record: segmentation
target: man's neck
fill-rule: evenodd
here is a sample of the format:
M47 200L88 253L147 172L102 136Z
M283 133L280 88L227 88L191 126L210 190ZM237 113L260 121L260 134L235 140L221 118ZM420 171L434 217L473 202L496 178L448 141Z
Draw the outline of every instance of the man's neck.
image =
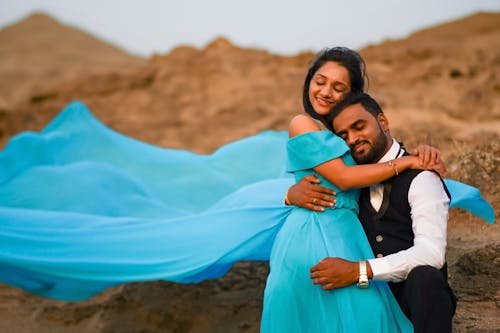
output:
M387 146L383 153L377 160L378 163L386 162L393 159L397 158L400 150L400 145L396 140L391 137L389 137Z

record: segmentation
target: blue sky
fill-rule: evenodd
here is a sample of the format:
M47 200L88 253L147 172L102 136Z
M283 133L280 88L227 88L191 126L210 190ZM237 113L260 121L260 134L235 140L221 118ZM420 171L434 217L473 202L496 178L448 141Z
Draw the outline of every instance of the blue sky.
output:
M293 54L306 50L316 51L326 46L342 45L357 49L372 43L378 43L388 38L402 38L417 30L482 11L500 12L500 0L386 0L382 1L368 0L353 0L349 1L329 0L306 1L302 0L196 0L143 0L139 1L125 0L22 0L18 1L0 0L0 28L16 22L36 11L45 12L65 24L75 26L128 51L136 55L149 56L154 53L163 54L180 45L202 47L217 37L222 36L243 47L255 47L281 54Z

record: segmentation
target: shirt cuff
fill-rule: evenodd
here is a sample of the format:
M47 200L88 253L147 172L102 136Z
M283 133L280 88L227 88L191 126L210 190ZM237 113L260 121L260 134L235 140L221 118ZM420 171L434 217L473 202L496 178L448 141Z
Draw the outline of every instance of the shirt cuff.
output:
M373 275L372 279L375 280L381 280L386 281L390 279L390 275L391 267L388 260L385 258L378 258L374 259L369 259L368 261L371 267Z

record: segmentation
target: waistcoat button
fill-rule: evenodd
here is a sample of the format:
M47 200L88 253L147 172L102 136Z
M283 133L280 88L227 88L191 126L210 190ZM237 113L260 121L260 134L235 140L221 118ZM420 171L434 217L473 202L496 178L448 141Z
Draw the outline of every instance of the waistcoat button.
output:
M381 242L383 241L383 236L381 235L377 235L375 239L376 239L376 241L380 243Z

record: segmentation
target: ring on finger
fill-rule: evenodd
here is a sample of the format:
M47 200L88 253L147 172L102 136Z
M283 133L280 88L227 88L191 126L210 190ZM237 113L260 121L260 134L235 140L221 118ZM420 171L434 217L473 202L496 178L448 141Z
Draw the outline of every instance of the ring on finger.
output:
M315 199L317 198L313 199L313 205L316 205L317 199Z

